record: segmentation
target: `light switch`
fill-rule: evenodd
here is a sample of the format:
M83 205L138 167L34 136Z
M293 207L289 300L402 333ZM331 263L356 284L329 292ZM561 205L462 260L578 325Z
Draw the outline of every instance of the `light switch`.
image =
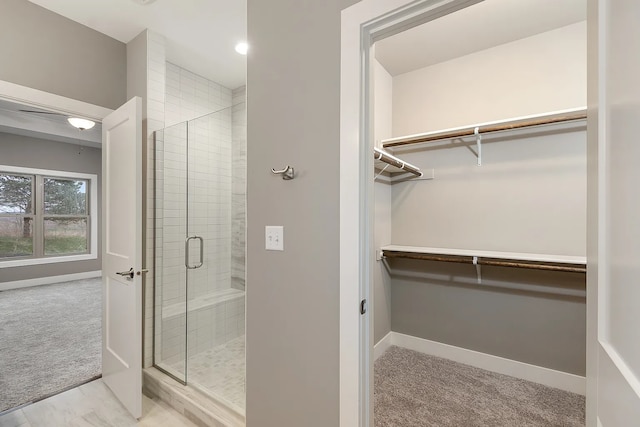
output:
M265 226L265 246L266 250L284 251L284 245L283 226Z

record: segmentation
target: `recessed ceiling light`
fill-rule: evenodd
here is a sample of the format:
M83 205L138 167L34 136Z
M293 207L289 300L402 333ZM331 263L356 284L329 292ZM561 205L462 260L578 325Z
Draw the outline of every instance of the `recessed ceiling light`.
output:
M67 119L70 124L80 130L87 130L92 128L95 126L95 122L85 119L73 117Z
M134 2L142 5L146 5L151 3L155 1L156 0L131 0L134 1Z
M237 52L243 55L246 55L248 51L249 46L248 45L246 42L239 42L235 47L236 52Z

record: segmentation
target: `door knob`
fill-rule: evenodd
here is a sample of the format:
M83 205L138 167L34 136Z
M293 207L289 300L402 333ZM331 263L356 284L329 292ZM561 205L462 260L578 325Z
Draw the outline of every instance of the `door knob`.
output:
M132 268L130 268L130 270L122 272L116 272L116 274L126 277L130 279L133 279L134 275L134 269Z

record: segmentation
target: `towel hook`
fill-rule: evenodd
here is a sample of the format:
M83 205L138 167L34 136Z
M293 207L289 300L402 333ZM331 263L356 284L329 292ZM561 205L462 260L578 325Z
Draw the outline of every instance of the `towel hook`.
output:
M281 170L276 170L272 168L271 170L273 174L278 174L282 175L282 179L285 180L290 180L294 178L294 168L288 165L286 167Z

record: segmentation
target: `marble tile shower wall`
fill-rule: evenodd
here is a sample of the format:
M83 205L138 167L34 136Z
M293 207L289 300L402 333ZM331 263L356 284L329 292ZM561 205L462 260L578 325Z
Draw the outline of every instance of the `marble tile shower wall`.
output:
M162 266L163 275L155 280L162 285L162 294L156 294L156 305L166 312L168 307L185 303L184 245L187 202L189 207L189 235L198 235L204 239L205 255L203 267L188 272L188 300L231 288L232 186L233 170L232 151L232 91L170 63L166 63L166 87L164 107L166 127L162 143L164 156L158 163L162 170L157 170L156 205L162 207L156 221L156 267ZM190 352L200 352L244 334L244 305L237 301L229 301L189 312L188 344ZM184 358L185 326L184 314L163 316L162 328L156 328L156 363L165 361L171 363ZM195 241L191 247L192 262L197 262L198 248ZM188 120L189 156L186 152L187 131L183 125L171 126ZM189 186L188 201L186 187L187 181Z
M165 111L165 126L169 126L203 116L212 112L224 109L232 106L232 91L229 89L171 63L166 62L166 88Z
M189 151L188 155L189 169L188 175L189 235L197 235L204 239L204 266L188 271L189 298L195 298L229 288L231 284L230 266L231 262L231 111L227 109L189 122ZM197 262L197 243L191 251L193 263Z

